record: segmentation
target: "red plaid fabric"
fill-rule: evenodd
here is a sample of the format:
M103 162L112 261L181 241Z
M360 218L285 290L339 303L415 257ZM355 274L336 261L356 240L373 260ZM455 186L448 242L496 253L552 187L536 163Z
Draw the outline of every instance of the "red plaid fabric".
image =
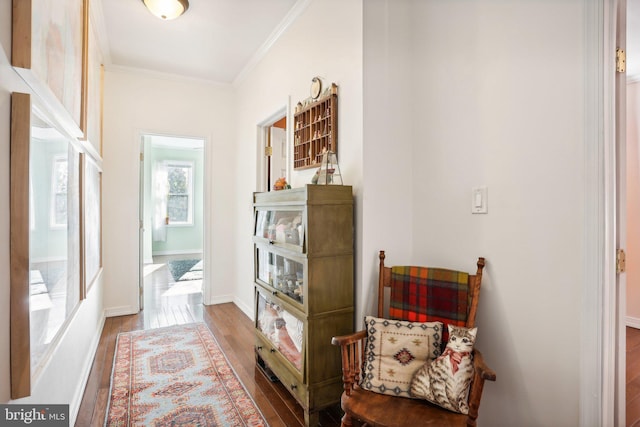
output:
M444 325L451 324L458 326L465 326L467 318L469 298L468 273L444 269L407 266L393 266L391 274L391 289L389 313L390 318L419 322L441 321Z

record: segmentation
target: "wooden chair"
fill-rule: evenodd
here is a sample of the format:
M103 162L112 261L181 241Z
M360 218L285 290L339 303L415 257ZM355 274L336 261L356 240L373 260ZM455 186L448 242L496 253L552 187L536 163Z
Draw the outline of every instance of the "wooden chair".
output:
M474 350L474 363L475 371L469 394L469 411L467 415L452 412L423 400L380 394L360 388L359 383L362 376L361 369L364 364L364 350L368 332L363 330L346 336L334 337L331 343L341 347L344 390L341 399L341 406L345 414L341 426L352 426L352 420L358 420L368 426L475 426L482 392L485 380L495 381L497 375L485 363L479 350ZM485 263L484 258L479 258L477 264L477 273L468 277L469 294L467 315L464 327L474 327L483 268ZM380 264L378 298L378 317L385 318L384 311L385 289L391 286L391 268L384 266L385 252L380 250ZM440 317L430 317L425 321L448 321Z

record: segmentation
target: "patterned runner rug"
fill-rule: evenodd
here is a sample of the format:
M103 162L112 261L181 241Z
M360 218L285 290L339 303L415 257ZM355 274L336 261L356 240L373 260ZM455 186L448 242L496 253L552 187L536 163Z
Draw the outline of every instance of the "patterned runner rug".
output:
M266 422L248 393L236 375L214 337L204 322L149 330L128 332L118 334L112 377L110 397L105 426L267 426Z

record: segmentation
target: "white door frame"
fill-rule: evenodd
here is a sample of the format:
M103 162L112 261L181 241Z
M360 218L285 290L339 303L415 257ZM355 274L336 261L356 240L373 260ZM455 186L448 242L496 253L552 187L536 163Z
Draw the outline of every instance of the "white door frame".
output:
M614 399L615 421L616 425L622 427L626 426L626 306L627 302L626 273L617 273L617 249L627 250L627 204L626 195L627 191L626 144L626 72L622 73L614 71L615 145L616 151L616 228L615 253L613 261L615 278L614 290L616 294L616 322L614 326L617 331L615 345L616 356L615 392ZM617 10L615 47L627 51L626 42L627 0L617 0Z
M138 210L139 228L138 237L139 241L138 250L138 254L139 258L138 263L138 298L139 310L144 310L144 266L145 262L144 255L144 247L145 243L144 240L145 232L149 232L144 228L145 186L145 165L144 161L145 149L144 151L146 134L141 134L138 139L139 143L140 158L139 163L139 181Z
M290 102L288 99L284 106L280 107L257 125L256 133L257 137L256 146L256 190L261 192L268 191L266 187L266 177L267 163L265 155L266 142L268 137L269 129L274 123L283 117L287 117L286 140L286 179L290 184L291 174L291 155L290 151L291 143L290 144L291 126Z
M585 102L585 213L584 292L582 296L580 378L580 426L587 427L596 425L621 427L625 425L625 388L624 351L620 351L620 345L624 339L624 328L619 324L624 317L625 307L620 297L616 274L616 251L618 232L618 204L616 136L617 122L616 111L615 58L618 9L625 0L584 0L586 23Z

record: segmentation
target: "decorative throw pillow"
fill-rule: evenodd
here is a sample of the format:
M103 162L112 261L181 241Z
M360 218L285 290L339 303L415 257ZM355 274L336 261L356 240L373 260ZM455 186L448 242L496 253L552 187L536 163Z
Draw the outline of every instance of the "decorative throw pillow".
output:
M413 322L385 319L368 316L364 319L367 332L367 342L365 352L365 363L363 367L363 376L361 387L370 391L397 396L410 397L410 383L413 375L426 361L435 359L440 353L440 348L443 324L439 322Z
M468 399L470 384L474 374L474 369L472 357L472 352L478 328L469 329L448 324L449 340L443 354L433 361L425 363L421 368L417 370L411 382L411 396L425 399L442 407L460 413L467 414L469 410Z

